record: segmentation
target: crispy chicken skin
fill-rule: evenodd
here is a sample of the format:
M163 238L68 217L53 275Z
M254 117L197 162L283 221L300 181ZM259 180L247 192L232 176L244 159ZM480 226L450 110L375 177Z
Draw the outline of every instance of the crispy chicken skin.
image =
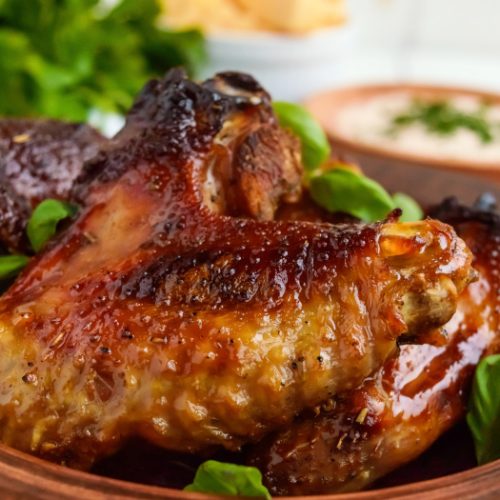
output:
M432 212L434 217L452 224L474 253L474 266L479 273L479 279L468 287L460 296L457 312L445 327L445 337L438 331L429 332L428 343L421 345L403 345L399 357L389 359L377 374L367 379L359 389L342 394L317 408L316 415L304 415L284 430L265 440L249 452L248 463L260 468L271 491L276 495L291 495L349 491L361 489L378 478L417 457L464 415L470 382L476 365L481 356L500 351L500 217L490 212L463 208L453 200L448 200Z
M0 437L4 443L74 467L87 468L98 458L116 450L130 436L140 436L169 449L193 452L219 445L234 449L288 423L298 413L359 384L395 352L397 339L447 321L455 310L457 295L471 278L471 254L449 225L432 220L403 225L392 220L372 225L336 225L268 220L280 201L295 199L300 191L300 155L297 142L277 125L268 96L250 76L227 73L199 85L190 81L179 71L172 71L163 80L150 82L140 95L123 131L95 158L86 164L74 193L87 204L69 229L27 268L0 301Z
M29 206L25 199L20 196L7 184L0 184L0 254L7 249L14 252L22 252L28 248L28 244L25 230L31 211Z
M7 119L0 119L0 244L12 251L27 251L27 242L24 235L25 226L32 209L41 201L47 198L68 199L74 181L80 173L84 162L94 156L105 141L99 133L87 125L66 123L54 120L36 119Z

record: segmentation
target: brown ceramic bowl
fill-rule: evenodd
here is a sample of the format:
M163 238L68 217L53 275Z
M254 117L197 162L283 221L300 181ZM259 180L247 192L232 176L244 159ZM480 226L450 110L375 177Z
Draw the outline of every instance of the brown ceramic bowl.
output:
M100 477L54 465L5 447L0 446L0 486L1 498L5 500L16 499L59 499L63 500L112 499L147 499L210 500L213 496L170 489L142 485ZM500 490L500 460L487 465L441 478L397 487L350 494L301 497L285 497L289 500L346 500L405 499L446 500L467 499L482 500L499 498Z
M441 441L441 445L430 450L413 464L394 473L378 486L400 484L392 487L384 487L360 493L303 497L292 497L296 499L339 500L410 499L441 500L500 499L500 460L481 467L474 467L473 453L470 437L465 426L458 426L448 438ZM0 499L103 499L165 499L198 500L214 498L213 496L185 492L178 490L123 481L77 471L49 463L7 447L0 444ZM422 167L415 167L406 171L399 165L388 165L366 158L362 165L363 169L390 189L408 192L425 204L438 202L446 195L455 194L465 202L470 203L478 196L486 191L492 192L500 201L500 186L464 175ZM467 458L457 467L450 467L448 462L455 460L460 453ZM132 454L132 464L140 463L141 459ZM424 468L433 473L418 474ZM131 477L125 471L120 477ZM429 477L435 477L429 480L421 480ZM448 474L437 478L438 474Z
M335 149L340 151L355 160L359 158L368 156L374 158L383 159L388 163L396 162L404 168L420 165L424 165L435 168L458 171L492 179L500 183L500 162L485 162L453 161L398 151L392 151L384 146L369 145L350 139L339 128L338 114L340 110L354 103L358 104L377 96L397 92L407 92L416 97L445 99L456 96L472 96L496 105L500 105L500 94L495 94L462 88L409 84L392 84L357 86L323 92L315 95L308 99L305 103L312 113L319 119L327 133Z

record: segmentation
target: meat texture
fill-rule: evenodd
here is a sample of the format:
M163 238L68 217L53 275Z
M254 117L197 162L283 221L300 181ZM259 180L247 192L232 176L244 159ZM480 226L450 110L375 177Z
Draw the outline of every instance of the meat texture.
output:
M129 436L141 436L165 448L192 452L220 445L233 450L291 421L298 412L356 386L395 352L397 339L447 321L455 311L457 295L471 277L471 253L450 227L434 220L402 225L393 219L373 225L339 225L269 220L280 201L294 200L300 191L301 166L298 142L277 124L268 96L250 76L226 72L198 86L177 70L147 85L131 112L124 130L96 157L86 164L74 193L87 204L69 229L27 268L0 301L0 435L2 442L75 467L87 468L97 458L115 451Z
M361 489L383 475L414 459L430 446L438 437L464 416L472 374L481 356L500 351L500 216L486 210L470 210L460 206L455 200L448 200L431 212L434 217L452 224L474 253L474 266L480 277L460 295L457 312L445 327L444 334L436 330L429 332L427 343L420 345L403 345L399 356L388 360L378 373L368 379L357 389L337 396L316 409L315 413L305 414L290 426L265 440L249 452L248 463L259 467L272 493L276 495L291 495L349 491Z
M0 244L12 251L27 251L27 245L24 230L31 211L39 202L47 198L68 199L75 179L80 173L84 162L94 156L100 147L105 144L105 139L96 131L87 125L66 123L52 120L20 119L0 119Z

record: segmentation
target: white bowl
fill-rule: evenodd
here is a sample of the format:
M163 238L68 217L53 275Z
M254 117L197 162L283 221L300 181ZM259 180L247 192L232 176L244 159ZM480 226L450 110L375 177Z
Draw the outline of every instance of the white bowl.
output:
M275 99L282 100L297 101L311 93L331 87L340 82L342 70L342 63L354 37L351 25L320 30L310 35L293 36L269 33L237 33L211 34L207 35L207 46L210 62L203 72L202 77L208 77L217 72L232 70L250 73L270 92Z

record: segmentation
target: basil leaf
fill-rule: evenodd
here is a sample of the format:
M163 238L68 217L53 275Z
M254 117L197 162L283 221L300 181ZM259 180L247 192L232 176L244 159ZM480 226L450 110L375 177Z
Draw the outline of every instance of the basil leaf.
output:
M27 226L27 234L33 249L36 252L40 251L48 240L56 233L58 223L63 220L74 215L78 209L75 206L68 203L52 199L47 199L42 202L36 207L31 216Z
M402 216L400 217L400 221L405 222L410 222L417 221L422 219L424 215L422 210L419 204L411 197L403 193L398 192L393 195L393 200L397 208L400 208L402 211Z
M282 127L290 129L301 140L302 150L302 158L305 168L309 171L315 170L329 157L331 150L328 140L321 126L312 115L304 108L296 104L285 102L273 102L273 108Z
M193 483L184 488L187 491L206 493L213 493L238 496L256 497L270 499L271 495L267 489L262 483L262 476L260 472L257 468L209 460L200 465L196 473Z
M336 168L311 178L310 185L311 196L315 202L330 212L343 212L353 215L366 222L371 222L384 219L396 206L392 198L382 186L373 180L349 170L342 168Z
M500 355L493 355L485 358L480 362L476 370L472 391L469 403L469 411L467 415L467 422L473 436L475 445L477 460L480 465L500 458Z
M20 255L8 255L4 256L0 256L0 279L6 279L11 278L18 274L27 264L29 260L28 256Z

